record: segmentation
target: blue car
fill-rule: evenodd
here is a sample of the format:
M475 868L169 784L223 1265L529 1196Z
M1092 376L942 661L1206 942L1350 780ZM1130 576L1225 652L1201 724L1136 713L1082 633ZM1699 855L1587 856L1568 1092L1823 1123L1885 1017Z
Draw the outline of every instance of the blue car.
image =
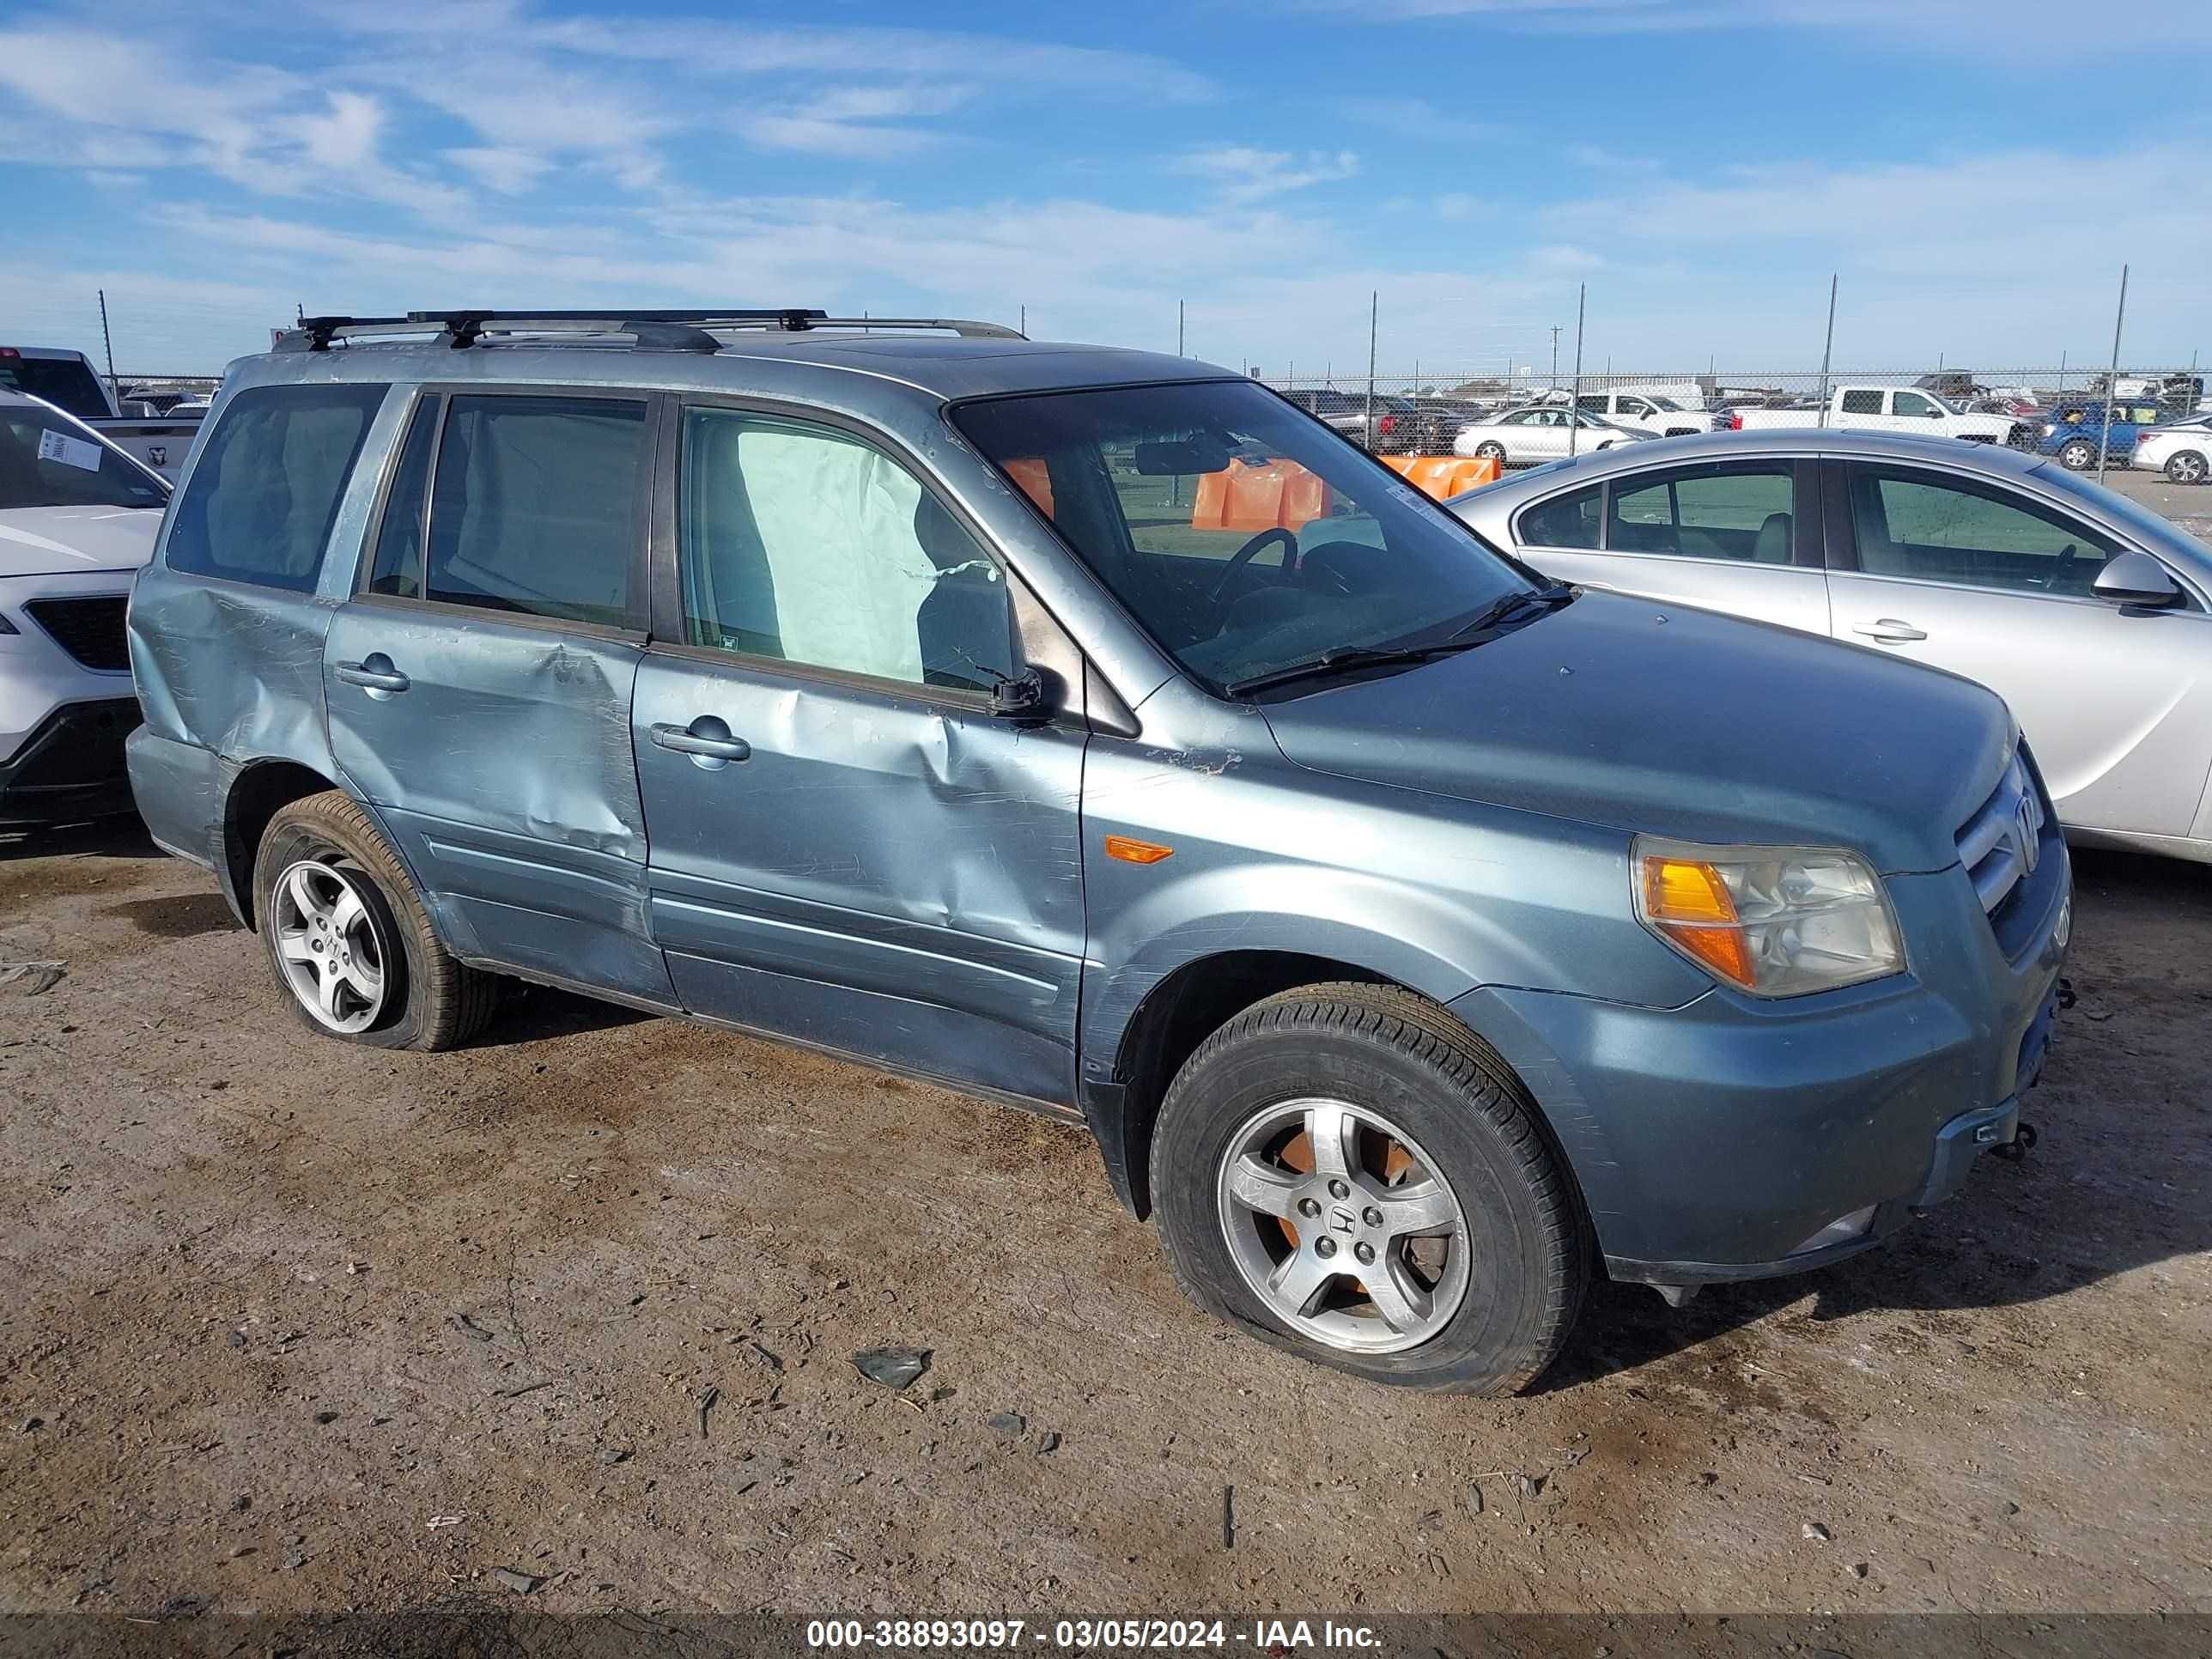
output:
M2130 464L2142 428L2155 423L2164 412L2155 400L2120 400L2112 407L2114 417L2107 426L2106 404L2100 397L2062 400L2044 415L2035 447L2037 453L2057 457L2068 469L2078 471L2094 469L2098 464L2100 433L2107 464L2124 465Z

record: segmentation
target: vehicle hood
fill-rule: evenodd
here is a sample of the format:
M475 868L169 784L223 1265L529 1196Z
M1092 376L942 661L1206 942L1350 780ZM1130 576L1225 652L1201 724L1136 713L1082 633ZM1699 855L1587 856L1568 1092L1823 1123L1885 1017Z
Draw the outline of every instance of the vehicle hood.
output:
M0 510L0 578L52 574L134 569L149 562L164 514L156 507L136 508L104 506L64 506Z
M1572 603L1482 646L1395 673L1328 686L1262 706L1285 756L1313 770L1620 830L1711 842L1839 845L1862 850L1883 873L1944 869L1957 861L1954 832L1989 796L2010 755L2012 719L1997 696L1962 678L1768 625L1612 595L1586 592Z

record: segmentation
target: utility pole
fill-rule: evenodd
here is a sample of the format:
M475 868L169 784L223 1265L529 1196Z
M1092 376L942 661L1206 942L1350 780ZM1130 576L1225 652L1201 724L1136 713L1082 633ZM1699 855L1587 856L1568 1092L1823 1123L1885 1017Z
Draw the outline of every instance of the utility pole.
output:
M1370 345L1364 416L1364 434L1368 447L1371 449L1375 440L1374 410L1376 355L1376 334L1379 314L1379 291L1370 291Z
M1573 401L1569 407L1569 459L1577 455L1579 426L1583 351L1587 286L1585 282L1578 289L1577 318L1574 365Z
M1177 351L1179 356L1185 355L1185 302L1179 298L1178 304Z
M1558 386L1558 364L1559 340L1562 330L1561 325L1552 325L1550 329L1552 338L1552 363L1550 379L1550 389L1555 392Z
M2097 478L2100 484L2105 481L2109 435L2113 419L2121 343L2130 267L2124 264L2116 316L2112 365L2104 396L2104 410L2100 434Z
M111 395L119 399L119 387L113 365L112 345L103 289L97 290L102 328L104 349L106 360Z
M1833 329L1837 301L1838 275L1832 272L1831 295L1820 386L1820 410L1818 424L1824 428L1828 422L1829 382L1832 360Z
M1022 304L1019 307L1019 321L1018 331L1026 339L1026 304Z

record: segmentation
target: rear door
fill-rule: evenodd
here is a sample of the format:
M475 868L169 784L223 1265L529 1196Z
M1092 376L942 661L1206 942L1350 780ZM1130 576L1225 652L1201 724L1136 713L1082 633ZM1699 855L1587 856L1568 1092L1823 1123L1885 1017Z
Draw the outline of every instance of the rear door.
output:
M645 548L655 431L651 399L604 392L520 388L425 390L410 416L355 592L333 617L325 657L331 751L392 830L456 953L598 989L668 1001L667 972L645 928L645 825L629 735L630 702L644 637Z
M2125 607L2097 599L2092 586L2104 562L2124 545L2110 535L2032 495L1984 478L1912 465L1826 463L1841 510L1832 514L1830 586L1835 637L1964 674L2003 695L2034 751L2063 820L2071 826L2172 836L2188 835L2212 764L2212 619L2195 603L2165 611Z
M1829 631L1828 601L1820 556L1813 464L1779 458L1753 461L1697 464L1626 473L1525 507L1514 520L1514 540L1531 563L1558 579L1759 619L1819 635Z
M684 1006L694 1012L896 1066L1064 1105L1073 1101L1078 993L1085 936L1079 813L1085 734L1079 708L1066 725L1023 726L993 718L991 690L1040 648L1019 643L1009 578L967 524L914 468L866 434L818 420L702 402L673 415L657 538L654 641L639 672L633 736L651 838L651 921ZM1051 627L1041 612L1024 613L1020 637L1032 641Z

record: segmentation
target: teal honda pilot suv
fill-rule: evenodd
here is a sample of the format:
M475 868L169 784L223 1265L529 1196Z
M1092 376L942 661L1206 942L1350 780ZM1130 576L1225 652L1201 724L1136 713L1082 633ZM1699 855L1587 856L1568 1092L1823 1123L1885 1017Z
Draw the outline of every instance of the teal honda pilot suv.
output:
M1176 356L1031 342L988 325L844 321L798 310L313 319L231 370L128 616L143 721L128 751L137 802L161 844L205 866L264 948L276 1000L335 1042L433 1050L467 1041L520 978L854 1056L1088 1125L1121 1200L1158 1221L1178 1277L1199 1303L1261 1338L1373 1380L1438 1389L1510 1391L1543 1370L1599 1273L1663 1290L1816 1267L1866 1246L1958 1188L1979 1151L2012 1142L2057 1010L2069 919L2069 864L2031 756L1999 698L1965 680L1754 623L1546 582L1316 420L1251 380Z

